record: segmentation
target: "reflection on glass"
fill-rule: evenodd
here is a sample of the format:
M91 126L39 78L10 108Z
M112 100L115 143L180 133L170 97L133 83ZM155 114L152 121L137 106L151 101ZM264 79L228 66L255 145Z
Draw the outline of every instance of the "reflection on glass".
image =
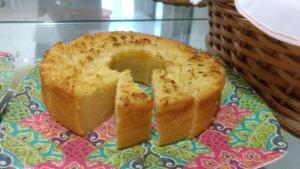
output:
M200 19L207 18L207 9L203 8L195 7L177 6L164 4L160 2L155 2L152 0L0 0L0 21L39 21L43 22L45 21L49 22L78 21L84 21L123 20L149 20L172 19ZM192 17L185 15L184 11L188 11L189 10L195 11Z
M204 37L208 30L207 13L207 9L203 8L168 5L161 3L154 2L153 0L25 0L0 0L0 47L10 51L12 47L20 57L17 60L18 64L24 64L31 63L38 58L42 57L43 53L55 43L59 41L69 41L85 33L92 33L106 31L135 31L159 36L172 38L191 45L197 48L204 48ZM12 23L7 23L3 21L9 21ZM27 21L20 23L18 21Z

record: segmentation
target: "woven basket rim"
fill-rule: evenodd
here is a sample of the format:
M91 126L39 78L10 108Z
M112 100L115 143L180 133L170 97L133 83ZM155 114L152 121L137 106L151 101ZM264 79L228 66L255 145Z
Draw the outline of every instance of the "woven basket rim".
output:
M215 54L219 55L228 63L243 76L245 80L261 93L262 96L272 109L276 110L281 115L299 122L300 124L300 47L277 40L269 36L251 24L248 20L238 13L234 5L234 0L209 0L208 4L209 14L209 26L210 30L206 39L207 48ZM300 136L300 131L290 124L281 122L281 124L285 126Z

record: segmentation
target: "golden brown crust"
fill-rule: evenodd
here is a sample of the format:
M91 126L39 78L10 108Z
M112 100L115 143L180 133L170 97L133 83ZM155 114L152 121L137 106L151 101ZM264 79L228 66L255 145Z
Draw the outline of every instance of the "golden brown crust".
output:
M180 99L174 102L169 103L166 97L166 102L164 103L168 103L157 107L157 129L160 134L158 142L158 145L166 145L185 138L189 136L188 133L191 127L193 102L193 97L189 95L184 95L184 96L180 94Z
M81 71L85 65L92 63L97 56L104 50L108 50L112 47L116 48L116 44L119 44L117 48L122 48L123 46L127 46L131 48L145 47L145 45L152 47L155 46L159 47L164 48L168 47L173 49L176 48L183 53L188 57L196 52L194 49L186 45L177 42L171 39L153 36L139 33L129 32L106 32L102 33L97 33L93 35L86 34L66 44L62 42L58 42L50 49L45 53L41 65L41 75L49 84L54 85L61 88L70 94L74 91L74 85L82 85L80 81L77 81L77 76L82 73ZM173 60L172 55L171 58L163 58ZM62 68L59 70L54 70L58 68ZM63 69L64 73L60 73ZM95 43L98 46L94 46ZM74 55L78 55L75 58ZM44 68L48 70L44 70Z
M194 113L193 116L192 128L190 129L190 133L189 137L192 138L196 136L201 133L208 128L210 124L215 118L218 108L219 110L220 103L220 99L221 91L223 90L218 89L218 91L207 92L200 97L197 105L196 106L197 108Z
M162 145L169 144L187 137L189 136L189 131L191 127L194 100L193 96L188 93L181 90L177 83L176 79L169 76L165 71L159 70L154 70L152 78L152 86L154 91L154 95L156 110L157 128L159 135L158 145Z
M81 126L79 126L77 109L76 108L76 102L75 98L65 93L59 89L52 88L47 88L42 82L41 86L43 87L41 89L42 93L44 102L47 106L49 112L51 112L52 117L57 121L62 124L66 127L73 131L76 131L77 134L83 136L85 135L85 133L81 128ZM64 112L65 113L60 113L60 112Z

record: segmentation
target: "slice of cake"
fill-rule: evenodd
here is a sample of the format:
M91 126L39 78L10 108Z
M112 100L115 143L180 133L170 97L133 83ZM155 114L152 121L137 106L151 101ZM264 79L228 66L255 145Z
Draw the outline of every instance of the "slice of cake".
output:
M116 98L115 103L116 125L116 130L117 148L120 149L128 147L142 142L146 140L150 139L151 121L151 112L153 103L151 97L147 96L142 89L137 86L134 82L130 74L130 71L127 70L119 74L119 78L117 83Z
M185 138L189 136L189 131L192 126L193 101L193 97L188 93L180 91L177 85L176 78L168 77L164 70L157 70L159 69L153 71L152 80L152 85L154 92L154 101L156 110L156 114L157 128L159 135L158 145L163 145L171 143Z

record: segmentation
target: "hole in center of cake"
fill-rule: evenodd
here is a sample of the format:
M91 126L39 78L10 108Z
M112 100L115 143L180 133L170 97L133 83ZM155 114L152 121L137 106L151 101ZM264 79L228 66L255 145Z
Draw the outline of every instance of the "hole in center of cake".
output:
M109 65L111 69L121 72L127 69L129 69L133 78L134 82L139 83L146 84L144 85L150 86L151 84L151 79L152 71L155 69L163 68L164 63L163 60L158 57L154 57L150 52L143 50L127 50L118 53L112 56L111 61Z

